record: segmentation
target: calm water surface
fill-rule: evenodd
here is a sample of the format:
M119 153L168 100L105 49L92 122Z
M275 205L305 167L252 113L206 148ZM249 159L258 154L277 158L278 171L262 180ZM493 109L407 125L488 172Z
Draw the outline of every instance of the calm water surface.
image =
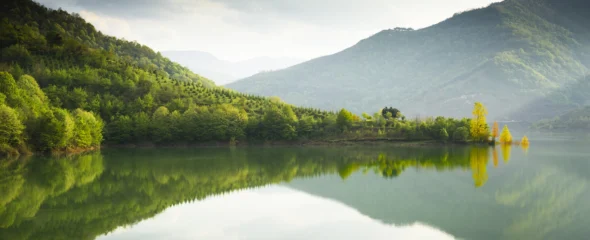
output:
M588 239L590 229L590 139L553 138L532 138L532 146L527 150L517 147L501 148L454 147L450 148L351 147L213 148L209 149L111 150L71 157L57 158L36 158L0 161L0 239L234 239Z

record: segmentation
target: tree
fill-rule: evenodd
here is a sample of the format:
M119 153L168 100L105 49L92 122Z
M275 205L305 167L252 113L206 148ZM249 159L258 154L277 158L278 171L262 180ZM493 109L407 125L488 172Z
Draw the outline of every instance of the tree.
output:
M74 147L87 148L96 146L100 146L103 138L102 133L103 124L102 120L94 115L93 113L85 111L81 109L76 109L72 114L74 119L75 127L72 141Z
M383 117L388 118L392 118L396 119L400 117L401 115L401 111L396 108L390 107L386 107L382 109L381 114ZM389 113L390 115L387 114Z
M22 143L22 134L25 127L19 120L17 114L15 110L7 106L0 104L0 148L9 147L16 147ZM2 152L1 148L0 152Z
M439 133L440 139L442 142L446 142L448 140L449 136L448 132L447 132L446 128L442 128Z
M503 128L502 132L500 136L500 142L504 144L511 144L512 142L512 137L510 132L506 124Z
M353 120L353 114L347 110L342 108L338 114L337 119L336 118L337 125L341 131L344 131L348 129L352 126Z
M299 124L297 129L298 131L298 135L301 136L310 137L312 134L314 129L313 128L315 124L315 121L313 117L305 115L299 120Z
M470 134L472 139L477 142L483 142L487 140L489 135L490 135L488 127L486 120L487 111L484 105L480 102L476 102L472 113L473 117L470 124Z
M154 141L158 143L163 143L172 140L172 134L170 131L171 127L170 122L170 113L168 109L164 106L160 106L152 115L152 128L153 132L152 136Z
M366 121L371 121L372 119L372 118L369 114L365 113L362 113L363 120Z
M469 135L469 130L465 127L458 127L453 134L453 141L458 142L467 142Z
M498 123L496 120L493 125L492 132L492 138L494 139L498 137L499 135L499 128Z
M279 107L274 106L266 110L262 120L263 130L263 134L266 140L290 140L294 139L297 135L296 129L292 122L293 119L288 117Z
M526 135L522 138L520 145L521 145L521 146L526 148L527 147L531 144L530 143Z
M17 102L19 97L18 88L16 82L11 74L7 72L0 72L0 93L4 94L6 97L6 103L13 106L18 103Z
M109 130L107 137L108 137L110 141L121 144L130 142L133 138L133 133L135 130L133 124L133 120L129 116L123 115L115 117L115 120L110 122L107 127Z

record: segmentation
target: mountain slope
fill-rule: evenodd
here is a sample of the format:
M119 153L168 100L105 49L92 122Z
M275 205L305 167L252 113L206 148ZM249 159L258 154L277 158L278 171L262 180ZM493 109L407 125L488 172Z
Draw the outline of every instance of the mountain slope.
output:
M262 71L277 70L292 66L303 61L299 59L282 57L283 58L258 57L241 61L233 62L221 60L207 52L195 51L163 51L162 54L174 61L186 66L193 71L197 72L215 81L218 85L222 85L230 83L236 80L251 76Z
M0 3L0 128L0 156L35 151L60 151L81 150L99 146L103 137L107 143L120 144L144 143L171 144L201 143L214 141L234 143L238 140L275 140L292 139L336 132L336 114L314 109L298 108L273 99L243 94L214 86L213 82L162 56L146 46L104 35L75 13L71 14L62 10L52 10L30 0L11 0ZM297 130L300 118L304 128Z
M564 114L553 119L543 120L538 122L533 126L537 129L544 130L571 131L577 131L590 129L590 106L586 106L586 107L578 109L572 110Z
M488 7L458 14L436 25L415 31L397 30L384 30L339 53L315 59L284 70L259 74L228 85L228 87L244 92L278 96L291 103L328 109L335 109L342 105L356 112L376 110L387 105L393 105L403 110L406 114L467 116L474 101L483 101L494 118L521 111L520 107L529 102L536 100L585 75L590 67L590 26L584 23L590 21L589 2L580 0L508 0Z

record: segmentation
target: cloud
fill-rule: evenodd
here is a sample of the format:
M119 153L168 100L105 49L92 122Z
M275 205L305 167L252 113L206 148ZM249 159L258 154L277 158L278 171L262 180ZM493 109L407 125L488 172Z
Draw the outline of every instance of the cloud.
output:
M446 1L434 0L100 0L38 0L53 9L60 7L69 11L78 12L89 22L95 25L102 32L129 40L136 40L157 50L202 50L228 60L240 60L260 56L288 56L300 58L312 58L340 51L381 30L398 26L420 28L439 22L459 11L487 5L496 0L450 0Z

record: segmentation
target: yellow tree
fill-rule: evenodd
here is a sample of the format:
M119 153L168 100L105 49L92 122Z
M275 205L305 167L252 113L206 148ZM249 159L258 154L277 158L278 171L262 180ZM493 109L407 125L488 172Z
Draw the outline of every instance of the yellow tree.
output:
M527 147L531 144L530 143L526 135L522 138L520 146L521 145L523 147Z
M475 141L479 142L483 142L487 140L489 135L489 128L486 119L487 111L485 107L482 103L476 102L474 106L473 113L472 111L473 117L470 123L470 130L471 138Z
M510 132L506 124L503 128L502 132L500 136L500 142L504 144L511 144L512 142L512 137Z
M496 120L493 125L492 131L492 135L493 139L497 138L499 135L498 136L499 132L499 128L498 123Z

